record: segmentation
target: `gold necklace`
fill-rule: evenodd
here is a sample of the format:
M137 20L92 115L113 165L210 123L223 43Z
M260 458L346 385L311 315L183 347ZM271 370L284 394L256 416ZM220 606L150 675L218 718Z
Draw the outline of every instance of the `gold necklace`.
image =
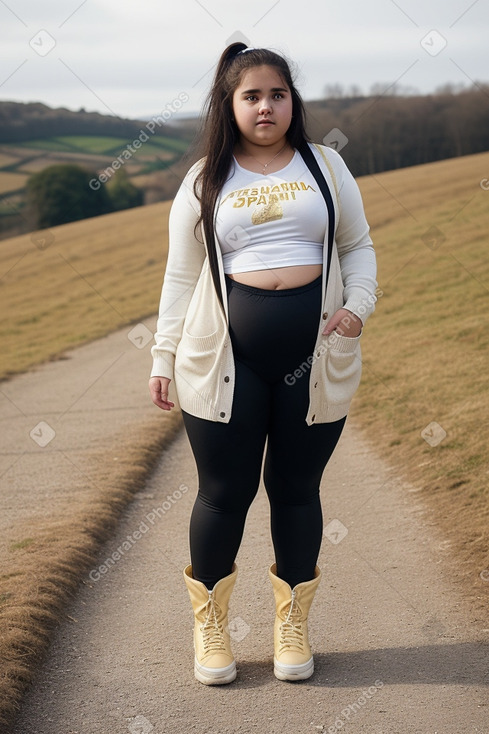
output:
M263 168L262 175L266 175L266 170L269 165L284 151L288 144L288 140L280 151L271 159L268 163L264 164L260 161L250 154L244 154L246 155L254 160L260 164Z

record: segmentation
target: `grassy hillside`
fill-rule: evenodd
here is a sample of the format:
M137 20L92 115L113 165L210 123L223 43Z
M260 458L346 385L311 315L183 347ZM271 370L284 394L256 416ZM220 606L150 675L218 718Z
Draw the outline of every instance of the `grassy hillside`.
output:
M476 595L487 595L489 572L489 473L487 408L489 397L488 370L489 318L487 309L489 286L489 258L487 242L489 227L489 152L360 179L361 188L379 260L379 285L383 293L376 312L367 325L363 348L364 372L362 385L354 404L353 414L362 424L375 447L418 486L425 501L434 509L434 520L441 525L461 564L455 573L464 576Z
M0 242L1 310L10 315L0 323L0 378L27 369L37 363L50 359L72 346L92 340L134 320L155 313L163 274L168 235L167 222L170 203L165 202L63 225L44 232L24 235Z

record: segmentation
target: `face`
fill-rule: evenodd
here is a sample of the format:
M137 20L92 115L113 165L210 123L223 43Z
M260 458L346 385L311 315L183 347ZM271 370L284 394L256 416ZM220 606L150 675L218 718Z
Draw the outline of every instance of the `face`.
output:
M232 103L235 121L242 136L250 143L261 146L273 145L285 139L285 135L290 125L292 116L292 98L290 90L274 67L266 66L258 66L246 71L243 75L240 83L234 93Z

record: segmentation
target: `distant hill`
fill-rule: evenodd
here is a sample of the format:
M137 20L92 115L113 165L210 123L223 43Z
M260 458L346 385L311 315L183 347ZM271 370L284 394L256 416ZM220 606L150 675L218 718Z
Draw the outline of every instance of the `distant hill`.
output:
M137 135L148 121L140 121L92 112L88 112L83 109L74 111L63 108L53 108L41 103L23 103L7 101L0 101L0 143L17 143L40 138L48 138L53 136L82 135L130 138ZM163 135L184 140L188 140L193 136L187 125L172 124L170 119L155 127L154 135Z
M174 124L169 113L164 111L159 116L143 121L124 119L85 110L73 111L63 108L53 109L41 103L0 102L0 239L30 230L28 218L25 208L25 189L29 176L53 164L74 163L93 171L95 176L105 172L105 178L110 178L114 173L113 161L121 163L134 184L143 190L145 204L171 199L175 194L185 169L185 162L180 162L195 136L196 121L188 120Z

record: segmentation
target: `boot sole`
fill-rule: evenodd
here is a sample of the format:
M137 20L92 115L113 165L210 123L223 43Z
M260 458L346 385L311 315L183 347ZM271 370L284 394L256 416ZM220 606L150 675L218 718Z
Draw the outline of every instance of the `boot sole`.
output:
M236 677L236 664L234 660L229 666L221 668L211 668L203 666L195 658L194 671L195 677L197 680L205 685L222 685L230 683L234 681Z
M295 681L308 679L314 672L314 663L312 656L310 660L303 664L297 665L280 664L274 657L274 674L277 679L284 681Z

